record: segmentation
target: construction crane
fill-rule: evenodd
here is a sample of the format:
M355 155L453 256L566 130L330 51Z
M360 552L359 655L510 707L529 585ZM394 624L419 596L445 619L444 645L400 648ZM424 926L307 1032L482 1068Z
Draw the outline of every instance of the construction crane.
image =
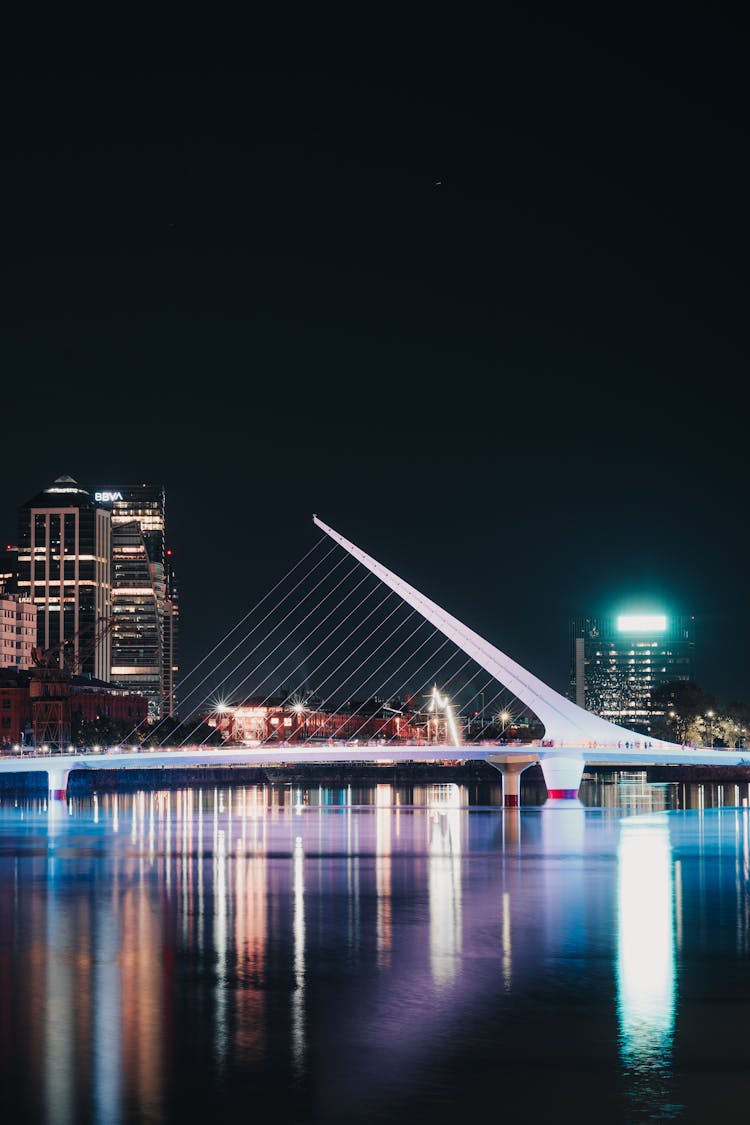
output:
M79 673L84 662L99 646L113 627L114 619L101 617L92 624L77 632L71 637L46 649L38 647L32 648L31 655L34 666L29 687L34 749L45 747L52 751L66 749L71 740L71 700L73 676Z

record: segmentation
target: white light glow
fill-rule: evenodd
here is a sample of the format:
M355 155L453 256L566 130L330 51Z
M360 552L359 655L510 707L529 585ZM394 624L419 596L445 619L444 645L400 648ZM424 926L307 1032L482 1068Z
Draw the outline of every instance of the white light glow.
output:
M433 689L430 710L435 711L439 709L443 709L446 719L449 736L451 737L453 745L459 746L460 742L458 729L454 713L452 709L451 702L447 697L441 694L435 685Z
M665 615L620 615L617 619L617 630L623 632L661 632L666 630L667 626L667 619Z

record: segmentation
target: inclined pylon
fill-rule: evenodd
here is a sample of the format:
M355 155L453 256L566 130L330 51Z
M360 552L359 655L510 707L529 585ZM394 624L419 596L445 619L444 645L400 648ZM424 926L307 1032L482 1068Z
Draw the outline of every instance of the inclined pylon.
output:
M646 740L644 735L608 721L585 710L563 696L347 539L313 515L314 523L382 581L534 712L545 728L545 741L553 748L588 749L598 747L617 749L635 749L643 747ZM676 744L648 738L649 746L674 749Z

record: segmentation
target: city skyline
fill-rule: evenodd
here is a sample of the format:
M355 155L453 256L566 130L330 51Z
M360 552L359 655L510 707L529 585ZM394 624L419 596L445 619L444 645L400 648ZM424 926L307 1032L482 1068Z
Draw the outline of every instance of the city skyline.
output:
M744 286L748 234L744 215L743 60L720 15L631 18L615 28L564 13L507 9L469 27L447 22L375 22L232 15L222 26L187 6L175 21L162 9L117 24L57 12L29 27L22 11L9 18L8 39L15 47L2 79L13 111L6 135L3 373L4 463L0 481L0 526L5 542L16 542L17 506L64 472L88 488L121 480L164 484L181 601L181 675L315 542L314 512L555 687L567 690L569 617L617 612L622 602L696 617L696 680L727 699L749 697L745 422L736 394L747 369Z
M634 613L666 614L665 621L674 619L674 615L670 609L667 600L641 595L628 597L621 594L618 598L614 599L608 611L600 616L602 620L610 619L611 628L615 628L619 613L625 612ZM201 649L196 647L198 629L190 629L190 622L183 622L187 627L186 633L188 650L190 655L186 663L184 676L178 676L176 682L177 687L187 679L195 666L201 663L214 643L219 639L219 635L209 638L205 648ZM122 492L109 490L103 493L100 489L85 489L76 479L70 479L70 486L90 493L91 500L103 511L114 511L118 506L123 507ZM161 505L163 506L165 490L163 485L155 486L148 482L144 482L136 489L151 497L151 493L162 495ZM743 697L708 687L725 702L738 701L747 702ZM690 678L706 687L706 685L695 672L696 653L693 652L690 673ZM700 622L695 622L695 615L680 615L690 618L691 637L696 629L700 635ZM227 621L227 628L235 626L250 606L245 606L235 619ZM575 702L575 693L570 691L570 685L566 683L563 690ZM161 541L164 535L163 508L159 523ZM567 657L568 661L567 670L568 679L570 675L570 651L568 638ZM161 554L168 554L173 560L173 551L171 546L165 553L162 542ZM202 670L201 675L206 674L210 668L210 662ZM257 591L256 601L267 591ZM565 626L570 628L572 619L568 618ZM28 501L23 505L19 505L19 511L23 511ZM168 541L173 540L171 527ZM695 648L694 638L691 642L691 649ZM48 482L54 487L57 483L57 479L53 482ZM127 495L134 491L130 485ZM563 676L557 676L558 682L562 680ZM248 621L248 628L252 625L252 621ZM700 658L696 664L700 669ZM119 486L126 487L120 481ZM698 645L698 657L701 650ZM275 578L282 577L280 573ZM273 685L268 686L273 690Z

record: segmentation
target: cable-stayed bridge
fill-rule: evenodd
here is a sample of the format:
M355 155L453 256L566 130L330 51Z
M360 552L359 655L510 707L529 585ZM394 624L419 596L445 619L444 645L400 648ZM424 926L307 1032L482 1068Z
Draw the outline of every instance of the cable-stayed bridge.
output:
M123 745L95 758L85 755L32 758L7 757L0 762L0 772L48 770L50 797L64 797L71 769L255 764L485 760L502 773L505 805L518 805L521 772L539 762L551 801L576 799L585 764L640 766L654 764L749 765L745 752L689 747L651 738L612 723L577 706L314 515L314 525L325 534L209 652L190 673L193 722L176 733L161 719L154 730L130 732L138 753ZM482 719L489 707L515 720L528 715L540 726L540 737L517 745L460 740L460 719L480 703ZM405 709L392 704L410 700L412 718L442 708L444 736L439 744L425 745L425 738L383 738L382 734L423 729L387 718L377 721L372 718L372 700L388 712L405 716ZM216 748L210 743L230 706L225 700L244 697L247 713L261 724L246 745ZM462 705L437 690L438 681L458 689Z

